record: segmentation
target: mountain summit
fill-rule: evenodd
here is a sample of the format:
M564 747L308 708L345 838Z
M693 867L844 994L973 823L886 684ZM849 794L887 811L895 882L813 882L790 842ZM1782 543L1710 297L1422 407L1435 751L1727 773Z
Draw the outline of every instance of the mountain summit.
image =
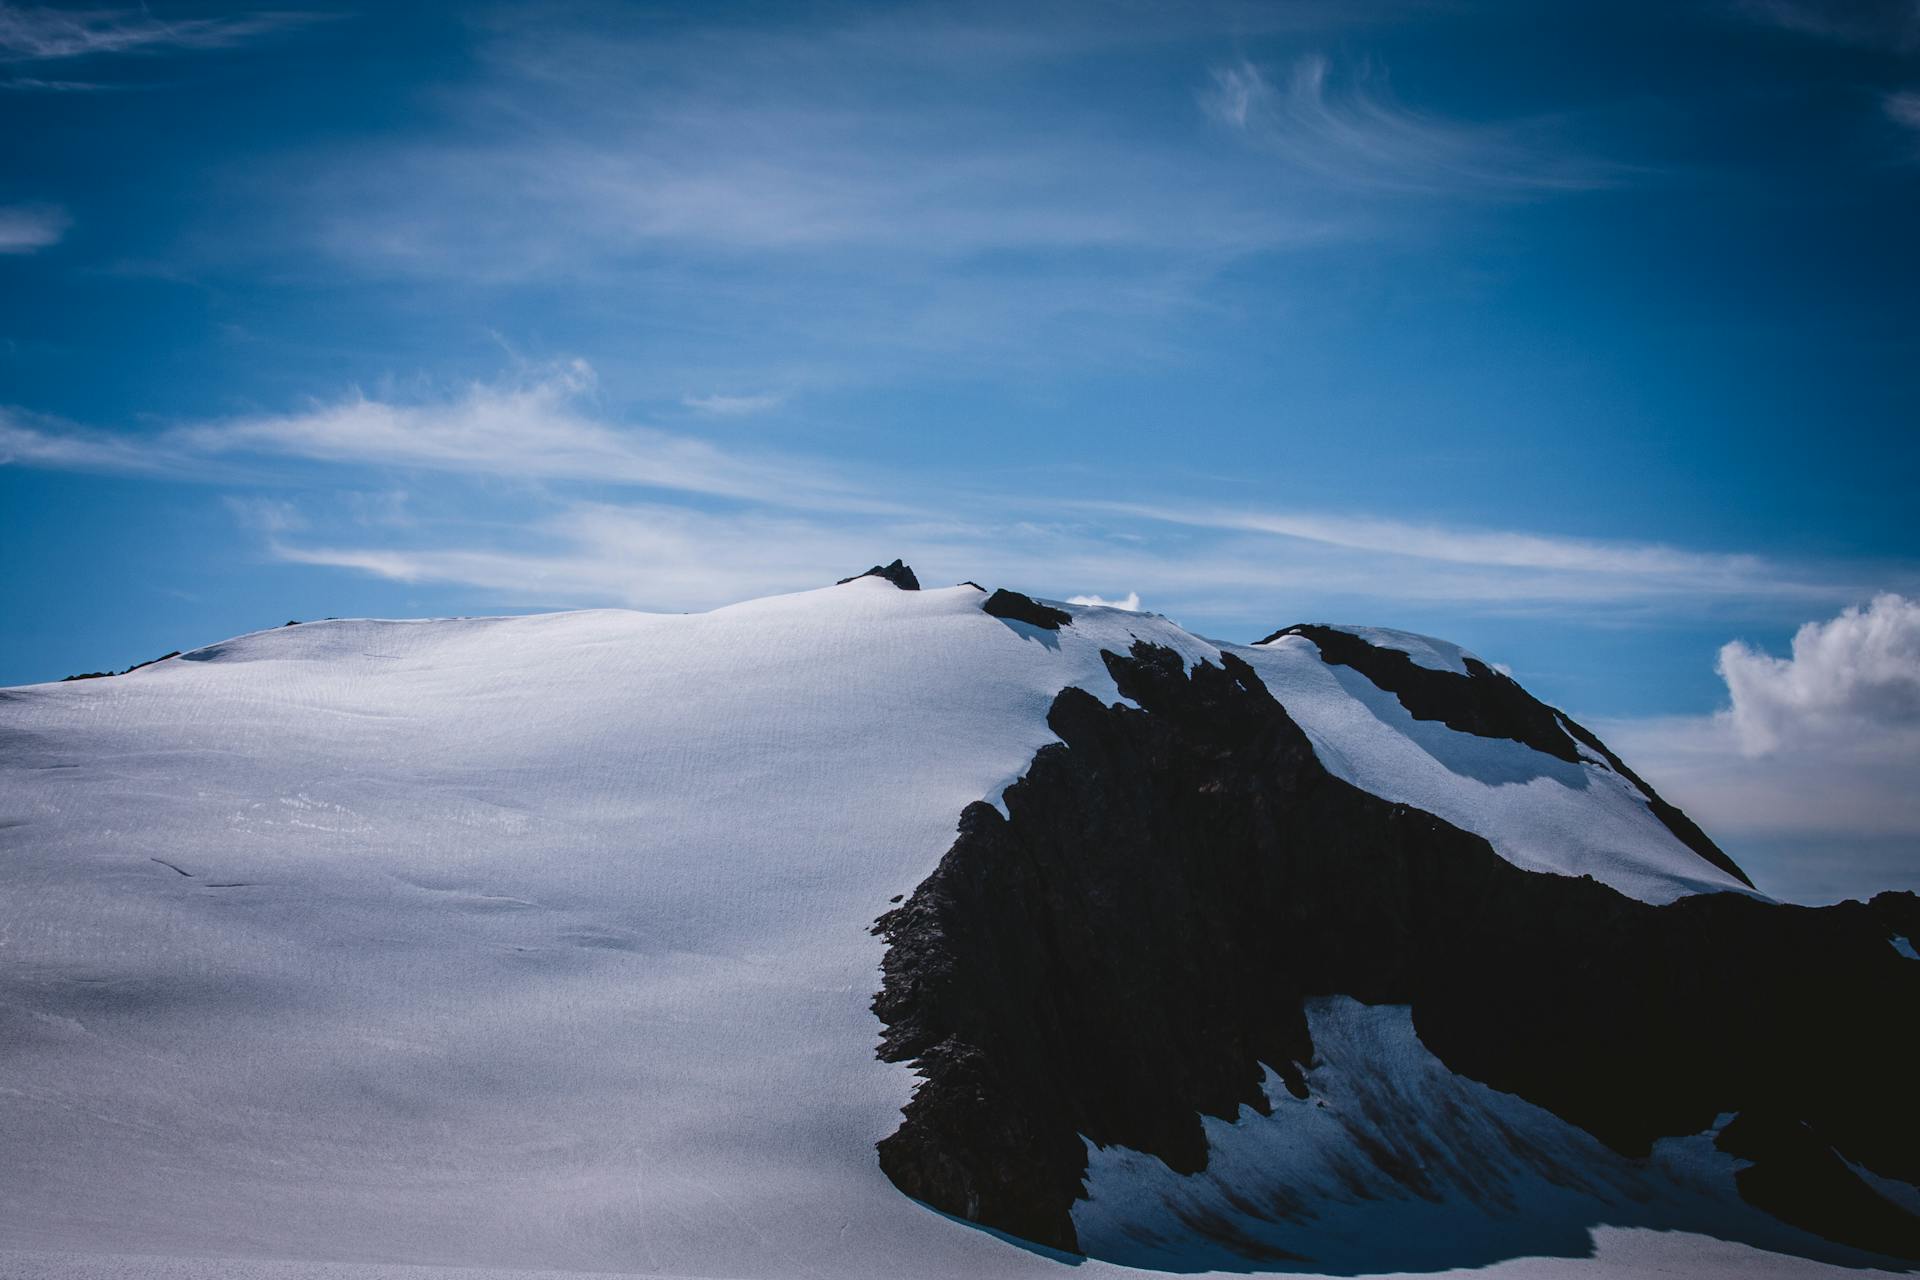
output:
M1920 1112L1911 1100L1920 904L1909 894L1815 910L1771 903L1702 831L1586 729L1455 645L1377 628L1301 623L1247 646L1207 642L1162 617L963 586L928 590L898 561L832 587L686 616L603 610L513 618L326 621L244 635L105 679L0 690L0 1133L0 1223L10 1247L77 1259L150 1254L767 1277L1039 1275L1070 1253L1091 1276L1121 1265L1182 1272L1433 1270L1525 1257L1588 1258L1598 1231L1647 1229L1647 1247L1734 1275L1756 1251L1854 1267L1920 1257Z

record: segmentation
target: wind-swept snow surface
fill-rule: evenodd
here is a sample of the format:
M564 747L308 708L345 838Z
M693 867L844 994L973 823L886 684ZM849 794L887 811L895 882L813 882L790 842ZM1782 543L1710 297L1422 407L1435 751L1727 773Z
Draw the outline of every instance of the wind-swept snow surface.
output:
M597 612L486 620L315 623L241 637L123 677L9 691L0 705L0 842L4 842L0 1205L6 1242L43 1248L651 1270L691 1275L899 1277L930 1263L983 1268L1019 1251L908 1202L877 1171L873 1145L896 1125L913 1077L875 1059L876 915L927 875L949 843L960 809L1011 781L1046 740L1046 708L1064 684L1113 689L1097 654L1139 633L1203 659L1213 651L1160 619L1104 612L1055 634L985 616L974 588L912 592L866 577L838 587L686 617Z
M973 587L916 592L870 577L688 617L599 611L504 619L320 622L238 637L117 678L0 691L0 1246L0 1274L27 1276L222 1275L208 1264L138 1258L331 1260L338 1272L261 1262L221 1264L230 1276L366 1275L348 1263L758 1277L1053 1274L1058 1262L908 1201L879 1172L874 1145L898 1125L914 1076L876 1059L877 915L929 876L969 802L998 796L1049 740L1047 709L1067 685L1117 698L1100 651L1126 652L1136 637L1205 663L1220 651L1156 616L1076 607L1058 631L987 616ZM1696 865L1674 870L1663 829L1636 827L1615 782L1433 738L1303 649L1245 650L1336 771L1486 832L1506 857L1543 860L1508 792L1601 834L1576 864L1658 899L1722 885ZM1665 1256L1624 1235L1621 1256Z

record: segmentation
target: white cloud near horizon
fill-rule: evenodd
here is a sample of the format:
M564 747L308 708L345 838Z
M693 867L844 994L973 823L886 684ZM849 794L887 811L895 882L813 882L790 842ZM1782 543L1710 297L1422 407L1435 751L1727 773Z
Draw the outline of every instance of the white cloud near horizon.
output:
M1863 607L1850 607L1829 621L1805 623L1793 636L1791 657L1777 659L1736 639L1722 648L1716 665L1730 692L1729 720L1744 755L1765 756L1798 742L1865 744L1892 734L1920 742L1920 601L1885 592Z
M1610 722L1600 731L1631 765L1716 837L1765 840L1777 848L1833 846L1866 841L1912 841L1905 880L1920 878L1920 641L1920 602L1887 592L1826 620L1807 621L1793 637L1791 657L1773 657L1736 640L1722 647L1717 666L1728 690L1729 705L1717 714ZM1819 883L1819 867L1803 855L1791 872L1798 882Z
M1391 97L1382 77L1367 67L1337 80L1330 59L1317 53L1297 58L1278 84L1259 66L1246 60L1212 69L1210 86L1199 96L1202 109L1216 123L1301 173L1345 188L1431 194L1508 194L1576 191L1618 185L1626 170L1575 155L1549 139L1530 137L1539 126L1525 123L1478 124L1447 120L1401 106Z
M1141 602L1138 592L1130 591L1123 597L1116 599L1109 599L1096 595L1074 595L1067 598L1068 603L1081 606L1113 608L1130 612L1140 612Z
M30 254L59 243L73 222L63 207L31 203L27 205L0 205L0 255L19 255Z

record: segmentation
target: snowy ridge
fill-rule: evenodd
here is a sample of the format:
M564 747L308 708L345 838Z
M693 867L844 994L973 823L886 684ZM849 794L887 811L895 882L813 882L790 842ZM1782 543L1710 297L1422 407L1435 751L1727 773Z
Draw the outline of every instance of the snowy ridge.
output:
M1285 635L1272 643L1233 650L1253 666L1269 689L1313 740L1317 755L1331 772L1373 794L1427 811L1486 838L1504 858L1527 869L1565 875L1589 875L1638 900L1660 904L1697 891L1753 891L1687 848L1655 817L1638 788L1597 758L1573 764L1514 741L1458 732L1436 721L1415 720L1396 698L1351 668L1327 664L1311 639Z

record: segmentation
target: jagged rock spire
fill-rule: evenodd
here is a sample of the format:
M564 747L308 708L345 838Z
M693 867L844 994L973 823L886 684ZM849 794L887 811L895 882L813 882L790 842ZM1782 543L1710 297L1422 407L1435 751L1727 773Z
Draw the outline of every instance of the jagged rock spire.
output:
M917 591L921 589L920 584L912 569L897 557L893 562L884 566L876 565L863 573L841 580L835 585L842 585L864 577L874 576L882 578L903 590Z

